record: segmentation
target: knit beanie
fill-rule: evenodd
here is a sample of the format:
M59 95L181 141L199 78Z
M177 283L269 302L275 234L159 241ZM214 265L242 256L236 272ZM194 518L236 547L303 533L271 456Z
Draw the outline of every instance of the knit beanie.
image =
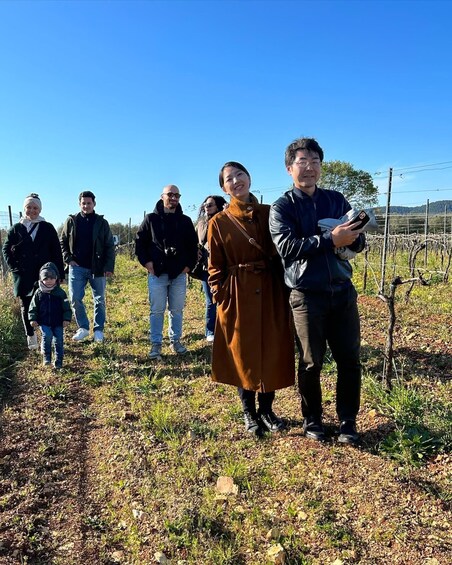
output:
M39 277L40 280L44 280L46 278L51 278L58 279L59 277L58 270L54 263L50 262L48 262L42 266L40 270Z
M38 194L34 193L32 193L26 197L23 204L23 208L24 210L27 205L32 203L37 205L39 208L40 213L42 209L42 204Z

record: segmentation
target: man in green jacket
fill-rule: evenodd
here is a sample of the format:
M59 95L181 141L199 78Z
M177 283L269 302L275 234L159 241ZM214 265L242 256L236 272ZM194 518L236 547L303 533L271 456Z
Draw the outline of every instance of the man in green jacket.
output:
M94 194L90 191L82 191L79 196L80 213L69 215L64 224L60 239L61 246L64 260L69 269L68 282L69 293L72 307L78 328L72 339L79 342L89 336L89 322L83 302L86 285L90 283L94 304L94 341L102 342L104 338L104 328L106 316L105 297L106 277L113 275L115 260L115 251L113 237L108 223L102 215L98 215L94 211L96 203Z

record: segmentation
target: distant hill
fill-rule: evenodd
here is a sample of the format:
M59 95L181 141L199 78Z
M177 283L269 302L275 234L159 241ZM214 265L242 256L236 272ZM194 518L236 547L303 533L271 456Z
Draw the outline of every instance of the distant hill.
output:
M390 206L390 213L393 214L407 215L408 214L425 214L426 209L426 205L422 205L420 206L409 207L405 206ZM443 214L447 206L447 213L452 213L452 200L443 200L435 202L429 203L429 214L433 215L438 214ZM377 207L373 209L375 214L384 214L386 210L386 207Z

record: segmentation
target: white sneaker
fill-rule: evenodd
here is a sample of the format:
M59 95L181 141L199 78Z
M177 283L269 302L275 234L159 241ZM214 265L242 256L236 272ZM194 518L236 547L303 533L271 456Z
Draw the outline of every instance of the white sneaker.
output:
M38 349L38 341L36 333L35 332L32 336L28 336L27 334L27 343L28 347L30 350L34 350Z
M81 341L88 337L89 335L89 330L88 330L84 328L79 328L75 334L73 335L72 340L77 341Z
M98 342L99 343L103 342L104 338L104 335L102 331L98 330L94 331L94 342Z
M214 341L214 335L210 335L206 336L206 341L210 343Z

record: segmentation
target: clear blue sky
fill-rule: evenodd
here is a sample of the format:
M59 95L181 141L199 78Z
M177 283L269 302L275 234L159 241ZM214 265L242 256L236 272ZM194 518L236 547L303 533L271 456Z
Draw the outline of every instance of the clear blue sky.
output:
M212 1L15 1L1 0L0 5L0 210L20 211L25 194L38 191L43 201L43 216L58 227L69 213L78 211L77 196L82 189L91 189L97 195L97 208L110 222L139 223L145 210L151 212L165 184L177 184L182 194L181 205L191 216L207 194L219 193L218 170L226 160L240 160L251 172L254 190L259 190L265 203L272 203L291 182L284 168L284 149L296 136L315 136L325 150L325 160L344 160L376 176L381 193L386 192L388 167L395 168L392 204L412 206L452 198L452 144L451 39L452 3L447 1Z

